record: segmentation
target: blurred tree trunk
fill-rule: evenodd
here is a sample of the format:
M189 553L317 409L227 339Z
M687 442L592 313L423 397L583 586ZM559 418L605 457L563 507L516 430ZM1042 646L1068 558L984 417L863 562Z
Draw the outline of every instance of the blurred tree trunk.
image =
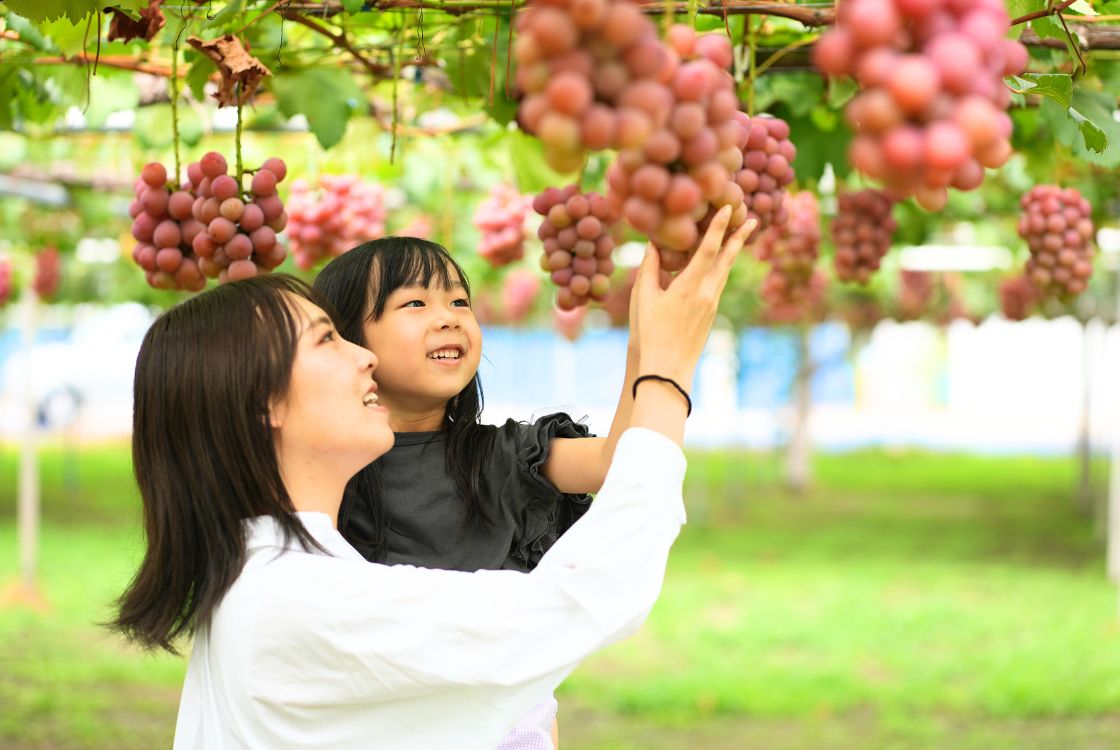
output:
M1078 511L1084 518L1093 518L1095 505L1093 481L1092 409L1093 393L1094 338L1096 330L1092 320L1082 324L1082 367L1081 410L1077 448L1078 477L1076 494Z
M797 331L797 370L794 380L792 392L794 415L792 431L786 458L786 477L788 489L799 494L806 492L811 481L809 420L812 406L811 381L814 369L809 346L811 331L810 325L801 325Z

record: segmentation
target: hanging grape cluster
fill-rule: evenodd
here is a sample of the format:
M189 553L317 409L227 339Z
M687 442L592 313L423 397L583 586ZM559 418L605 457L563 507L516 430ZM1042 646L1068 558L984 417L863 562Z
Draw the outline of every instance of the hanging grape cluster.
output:
M54 297L58 290L61 279L61 256L56 248L48 247L35 254L35 267L32 282L32 287L37 295L42 299L49 300Z
M1038 300L1037 293L1030 280L1022 274L1002 279L999 286L999 294L1001 310L1005 318L1012 321L1022 321L1029 317Z
M533 199L533 209L544 218L537 232L543 247L541 266L559 288L555 303L563 310L587 304L589 300L603 301L609 291L614 265L611 255L615 245L611 232L614 221L614 215L606 198L596 193L583 194L577 185L570 185L562 189L550 187Z
M480 255L496 268L507 265L523 257L526 234L524 224L532 200L509 185L497 184L491 188L489 196L478 205L472 219L475 226L482 233L478 250Z
M289 192L287 206L289 217L287 229L290 247L296 266L307 271L322 260L340 255L358 244L383 237L385 233L386 208L384 188L378 184L364 181L356 175L323 175L319 178L317 186L313 187L304 180L294 180Z
M651 91L659 100L672 62L668 51L658 38L655 26L635 4L621 0L554 0L528 7L517 15L516 28L518 34L512 51L517 64L516 83L525 95L517 113L522 128L542 139L546 162L559 172L574 172L582 163L585 150L640 146L652 131L646 111Z
M812 314L813 308L821 306L827 283L825 276L817 267L821 237L819 206L815 195L807 190L789 196L788 205L789 219L784 225L771 227L761 235L755 249L756 256L771 266L762 284L760 293L767 306L767 317L774 321L793 322Z
M746 194L738 178L742 172L748 188L759 189L744 172L745 152L770 148L777 160L783 160L777 137L770 141L769 129L740 113L734 83L727 70L733 58L729 40L722 33L697 36L691 27L678 25L671 28L668 37L671 61L662 77L665 83L647 82L642 95L633 97L633 106L641 111L642 137L621 144L618 158L607 171L608 197L612 209L620 213L634 229L648 236L660 250L662 267L673 272L684 267L717 210L728 205L732 212L728 231L734 231L748 219L752 208L745 202ZM759 201L758 217L773 206L770 196ZM771 154L758 153L761 168L765 171Z
M14 286L13 281L13 270L11 260L6 256L0 256L0 307L4 307L11 298Z
M900 320L909 321L918 320L928 311L934 299L936 289L933 274L927 271L921 271L902 269L900 273L899 283L898 306Z
M841 194L838 199L838 211L831 224L831 236L835 246L834 267L838 279L866 284L870 279L873 272L879 269L882 259L889 250L897 224L891 213L894 204L882 191L868 189L860 191Z
M537 274L527 269L521 268L512 271L504 278L501 291L501 303L505 321L509 323L517 324L523 322L532 310L534 302L540 290L541 280Z
M847 0L840 4L835 27L823 35L814 48L814 64L828 76L850 76L858 82L861 92L847 105L846 116L856 131L849 155L854 168L901 194L911 195L927 210L941 210L947 199L947 187L970 191L982 184L985 168L1001 167L1011 155L1011 121L1006 112L1011 96L1002 78L1023 72L1029 57L1023 44L1006 38L1011 23L1002 0Z
M287 215L275 188L287 173L284 161L271 157L252 175L250 192L244 192L236 177L229 175L226 159L218 152L209 152L187 167L188 182L175 189L169 185L167 171L160 163L146 164L134 185L135 198L129 209L133 220L131 231L138 243L133 250L133 258L144 271L149 284L155 288L200 291L208 278L218 278L221 282L250 278L279 265L287 255L275 236L286 226Z
M1085 291L1093 271L1093 245L1094 228L1091 218L1091 204L1075 189L1049 185L1037 185L1020 199L1021 212L1018 224L1018 234L1027 241L1031 255L1025 267L1025 273L1041 299L1054 298L1066 300Z

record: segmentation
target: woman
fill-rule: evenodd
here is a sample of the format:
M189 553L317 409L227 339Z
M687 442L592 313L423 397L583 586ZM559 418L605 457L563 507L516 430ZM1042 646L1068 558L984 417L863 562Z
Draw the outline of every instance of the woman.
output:
M296 747L491 750L520 715L545 698L587 654L634 631L657 598L670 545L684 520L680 492L685 462L680 450L691 379L731 265L748 232L740 230L719 247L729 214L722 211L687 269L662 290L656 252L647 253L637 287L642 376L635 382L632 426L619 441L610 473L593 507L542 559L533 572L493 571L470 573L370 564L336 532L338 510L347 480L392 445L386 410L376 404L375 355L338 337L328 306L305 284L279 275L223 286L177 306L158 319L144 339L136 368L133 446L135 470L144 505L147 551L136 577L121 599L116 627L145 646L172 650L183 635L195 636L176 729L175 748Z

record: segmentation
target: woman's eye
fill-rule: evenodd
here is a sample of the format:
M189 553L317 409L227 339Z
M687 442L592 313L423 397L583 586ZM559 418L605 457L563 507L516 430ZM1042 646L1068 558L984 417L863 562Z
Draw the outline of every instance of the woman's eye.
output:
M327 342L335 340L335 332L332 330L328 330L322 338L322 342Z

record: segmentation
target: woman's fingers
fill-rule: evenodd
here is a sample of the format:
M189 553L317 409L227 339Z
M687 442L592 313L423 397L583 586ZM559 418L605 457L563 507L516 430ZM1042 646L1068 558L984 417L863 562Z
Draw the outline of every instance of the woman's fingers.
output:
M731 210L730 206L724 206L714 215L706 232L698 247L689 263L679 276L694 275L703 275L710 269L717 256L731 216Z
M650 296L661 290L660 277L660 253L652 244L647 244L645 255L639 268L638 277L635 283L635 293L640 286L643 290L641 293L643 297Z

